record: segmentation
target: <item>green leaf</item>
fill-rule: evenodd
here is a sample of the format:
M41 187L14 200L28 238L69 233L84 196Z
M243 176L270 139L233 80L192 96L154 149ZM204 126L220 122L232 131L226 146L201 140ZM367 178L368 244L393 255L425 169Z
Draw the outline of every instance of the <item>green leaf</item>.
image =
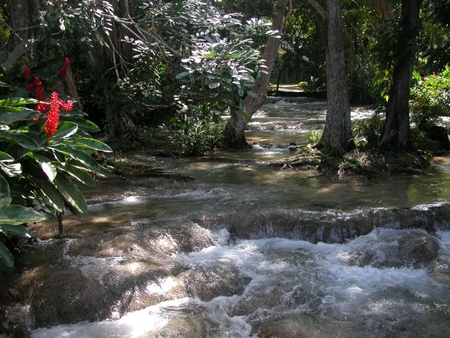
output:
M41 162L40 164L43 171L46 175L51 183L52 182L53 182L57 174L57 172L56 167L49 162Z
M252 91L247 91L247 95L255 99L259 99L259 95Z
M62 139L70 137L78 131L78 124L71 122L63 122L59 127L57 132L53 135L52 140L52 141L56 141Z
M219 87L220 86L220 82L213 82L215 83L211 83L207 86L211 89L214 89Z
M18 205L9 205L0 209L0 225L6 224L17 225L30 222L37 222L46 219L46 216L30 208Z
M100 141L93 138L90 138L78 137L73 140L77 143L77 146L79 144L88 149L94 150L96 151L109 152L107 153L113 152L111 148L106 144Z
M87 204L85 198L79 190L72 182L62 175L58 175L54 181L55 185L64 198L71 208L71 210L76 214L82 214L87 213Z
M9 162L14 162L15 160L12 156L7 153L0 151L0 161L2 162L11 163Z
M39 147L35 140L27 135L10 131L0 131L0 140L6 140L17 144L27 149L34 150L38 149Z
M82 163L85 167L90 169L91 170L97 171L99 167L97 161L88 154L86 152L79 150L73 149L70 153L70 157Z
M22 111L20 110L24 107L20 107L23 106L30 104L36 104L40 102L39 100L26 98L16 97L9 97L11 98L1 99L0 102L0 107L8 109L12 109L12 111Z
M87 133L95 133L99 131L100 130L98 126L93 122L88 120L85 120L81 122L77 122L79 129Z
M1 242L0 243L0 260L9 268L13 268L14 264L14 260L12 255L8 248Z
M16 122L21 121L23 121L29 119L30 115L35 114L37 114L36 111L26 108L17 108L14 112L10 109L6 109L5 107L0 107L0 123L3 123L9 125Z
M7 175L11 177L21 174L22 170L21 164L19 163L14 163L15 159L8 154L0 151L0 169Z
M74 178L83 184L87 186L92 188L96 186L96 182L89 173L79 168L68 163L67 165L62 168L65 171Z
M10 190L9 184L8 183L4 177L0 173L0 208L8 205L11 203Z
M61 212L64 210L64 199L62 195L54 185L48 181L44 179L34 178L36 179L34 179L38 186L41 192L46 198L51 206L58 211Z
M0 225L0 232L2 232L9 235L16 235L21 237L32 238L36 237L36 234L30 229L27 226L23 225Z
M176 75L175 79L180 79L185 77L189 75L190 73L186 71L185 71L183 72L182 72Z

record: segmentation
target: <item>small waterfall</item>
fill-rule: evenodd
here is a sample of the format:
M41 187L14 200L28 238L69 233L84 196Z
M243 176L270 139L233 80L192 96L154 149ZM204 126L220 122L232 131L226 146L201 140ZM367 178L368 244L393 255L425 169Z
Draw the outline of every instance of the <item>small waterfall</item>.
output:
M424 230L412 229L378 229L345 244L328 244L278 238L251 240L237 240L234 245L229 245L228 235L224 230L213 235L216 239L215 244L196 252L177 254L175 258L182 266L192 272L189 279L190 285L202 284L207 289L212 287L204 283L207 275L211 284L222 279L242 286L225 295L202 294L200 285L195 295L159 303L138 311L129 313L119 319L89 323L57 326L49 329L43 328L32 331L32 337L167 337L325 337L332 336L347 337L370 336L382 337L403 336L407 332L408 336L446 337L450 323L450 297L448 290L450 279L450 231L439 231L435 240L436 247L430 249L436 256L419 263L410 261L408 252L397 251L395 243L406 243L418 238L425 240L429 235Z

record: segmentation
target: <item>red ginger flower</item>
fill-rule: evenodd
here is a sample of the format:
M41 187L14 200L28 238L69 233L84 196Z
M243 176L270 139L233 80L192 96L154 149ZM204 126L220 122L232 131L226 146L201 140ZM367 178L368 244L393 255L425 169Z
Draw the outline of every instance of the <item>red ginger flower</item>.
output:
M37 76L33 84L34 89L35 87L35 99L39 100L40 101L44 101L44 90L43 85L39 78ZM47 109L47 104L45 103L40 103L36 105L36 110L42 113L44 113Z
M67 71L70 65L70 59L66 57L65 60L64 64L60 71L59 71L57 75L61 80L65 79L67 75Z
M31 70L29 66L27 65L25 65L22 70L24 79L25 79L27 82L30 77L31 75Z
M52 92L50 100L50 109L47 115L47 118L45 124L45 129L48 139L52 137L56 132L58 128L60 113L60 109L67 111L73 109L73 101L69 101L65 102L60 99L57 92Z

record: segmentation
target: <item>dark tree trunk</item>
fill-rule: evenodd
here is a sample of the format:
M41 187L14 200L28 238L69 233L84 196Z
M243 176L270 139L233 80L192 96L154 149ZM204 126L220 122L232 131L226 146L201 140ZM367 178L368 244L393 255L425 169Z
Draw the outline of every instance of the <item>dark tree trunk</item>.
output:
M327 115L323 134L316 147L336 155L341 155L353 147L350 114L350 109L345 62L344 37L343 25L340 0L327 0L327 19L328 24L327 47L326 59L327 67Z
M106 71L113 68L117 82L122 76L126 76L128 68L133 62L132 45L124 41L125 36L130 34L133 30L131 15L130 11L129 0L106 0L112 5L114 12L118 19L113 22L113 32L109 34L103 33L103 39L109 43L107 47L98 43L92 50L98 60L103 66ZM116 103L114 106L109 102L113 100L106 99L103 107L105 113L107 128L107 137L110 142L126 139L138 139L137 134L138 129L127 109L119 107ZM105 88L104 93L105 98L112 98L115 94L113 90L109 91Z
M30 11L28 3L28 0L11 0L10 3L10 25L12 29L10 42L13 47L26 43L28 39L29 30L28 30Z
M265 103L267 96L267 88L277 52L278 50L280 39L272 36L268 38L262 57L266 61L267 73L263 73L261 77L256 81L253 91L257 93L259 97L257 99L247 96L244 101L245 112L241 110L233 111L224 131L224 145L225 147L238 149L248 147L245 136L245 129L253 114ZM272 30L276 30L282 33L283 20L288 0L277 0L275 7L272 24Z
M390 94L386 112L386 117L383 134L380 145L381 151L387 151L391 150L396 151L408 150L411 148L410 133L409 108L410 89L413 67L415 59L415 41L419 25L419 19L421 0L402 0L401 27L402 35L399 41L402 45L397 49L401 52L397 57L393 71L393 81L390 90Z

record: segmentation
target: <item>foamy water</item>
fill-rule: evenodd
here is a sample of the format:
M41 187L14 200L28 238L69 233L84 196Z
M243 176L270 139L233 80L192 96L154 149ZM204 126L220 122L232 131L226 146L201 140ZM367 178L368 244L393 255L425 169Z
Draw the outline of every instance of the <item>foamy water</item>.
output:
M435 276L436 268L442 274L450 275L450 232L439 232L440 248L439 264L431 263L418 269L407 266L396 268L384 268L349 266L345 264L345 258L348 253L364 245L371 245L374 250L383 250L383 236L396 236L395 230L375 230L371 233L346 244L312 244L308 242L282 239L242 240L231 246L225 245L228 241L228 233L223 230L215 235L218 244L190 254L180 254L176 257L186 268L195 269L200 268L208 270L222 264L231 264L237 267L241 276L250 280L242 294L227 297L221 296L206 302L193 298L185 298L161 303L136 312L129 313L118 320L68 325L39 329L32 332L32 337L153 337L166 328L168 337L171 331L166 326L175 320L187 322L198 331L199 337L257 337L257 328L279 320L296 322L303 321L308 322L310 333L334 331L341 337L355 337L361 334L371 334L378 337L402 336L447 337L450 321L450 285Z

